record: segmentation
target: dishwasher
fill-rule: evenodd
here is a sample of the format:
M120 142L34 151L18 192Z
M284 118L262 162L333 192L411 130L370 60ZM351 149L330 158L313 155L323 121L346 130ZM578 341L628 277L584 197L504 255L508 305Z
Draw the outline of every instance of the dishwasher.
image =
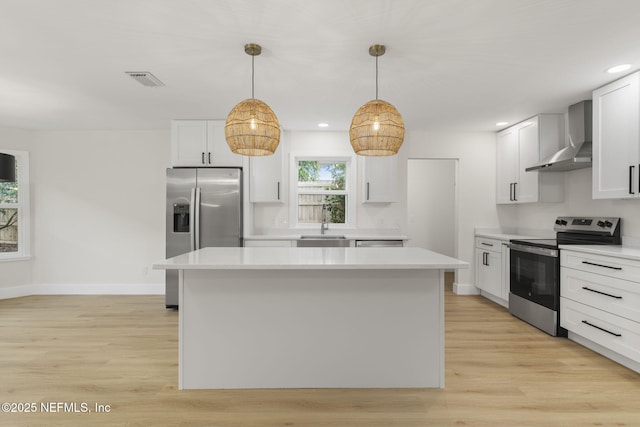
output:
M355 247L403 247L403 240L355 240Z

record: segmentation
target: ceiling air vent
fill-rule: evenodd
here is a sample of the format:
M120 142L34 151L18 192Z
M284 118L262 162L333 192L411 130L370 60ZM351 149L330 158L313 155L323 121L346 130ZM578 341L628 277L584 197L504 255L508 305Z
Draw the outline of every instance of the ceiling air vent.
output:
M151 73L146 71L134 71L136 72L127 71L125 73L141 84L148 87L157 87L164 86L166 85Z

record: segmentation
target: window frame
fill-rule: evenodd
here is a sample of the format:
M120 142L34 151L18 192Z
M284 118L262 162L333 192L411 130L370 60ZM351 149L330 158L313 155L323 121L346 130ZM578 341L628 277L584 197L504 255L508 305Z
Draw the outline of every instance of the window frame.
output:
M345 220L345 224L339 224L329 223L329 229L344 229L355 228L356 190L356 175L355 170L356 161L355 156L323 156L298 154L289 156L291 160L290 169L290 223L292 228L301 229L315 229L320 226L320 222L316 223L298 223L298 161L313 161L333 163L346 163L346 189L338 192L345 195L346 199L345 205L346 211ZM322 191L316 194L324 194ZM334 191L333 194L338 194Z
M0 203L0 208L18 209L18 250L15 252L0 252L0 262L7 261L14 261L31 258L31 227L30 204L30 190L29 151L13 150L0 148L0 152L12 155L16 158L16 162L18 171L18 203Z

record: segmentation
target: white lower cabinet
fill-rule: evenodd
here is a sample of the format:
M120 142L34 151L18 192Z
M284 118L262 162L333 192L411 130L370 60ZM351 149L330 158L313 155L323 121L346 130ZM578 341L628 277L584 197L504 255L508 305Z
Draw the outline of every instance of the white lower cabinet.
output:
M504 259L503 251L508 250L501 240L488 238L476 237L475 252L475 280L476 286L481 290L481 294L499 304L506 307L508 306L508 281L505 276Z
M640 328L638 323L596 308L564 298L561 301L562 326L569 331L589 340L613 352L640 364Z
M631 260L618 257L576 252L562 249L561 254L561 305L560 310L561 326L569 331L569 338L640 373L640 261Z

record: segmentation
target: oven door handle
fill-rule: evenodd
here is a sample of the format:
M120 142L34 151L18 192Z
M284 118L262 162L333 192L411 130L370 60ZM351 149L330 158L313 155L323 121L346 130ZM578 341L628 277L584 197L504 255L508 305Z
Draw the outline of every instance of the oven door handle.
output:
M558 250L553 249L536 247L532 246L511 243L506 246L513 251L517 251L535 254L538 255L557 258L558 256Z

